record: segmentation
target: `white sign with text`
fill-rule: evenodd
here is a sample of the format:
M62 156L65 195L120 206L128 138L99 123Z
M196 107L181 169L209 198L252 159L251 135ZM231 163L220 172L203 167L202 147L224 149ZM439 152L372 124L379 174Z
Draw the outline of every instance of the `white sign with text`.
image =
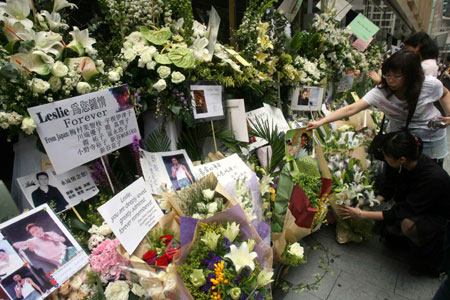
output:
M132 143L133 135L140 137L135 113L129 95L128 87L124 85L118 87L79 96L34 107L28 108L29 113L36 123L39 136L57 174L60 174L113 151Z
M131 255L145 236L157 223L163 217L163 213L157 203L148 190L143 178L141 177L107 202L97 209L108 224L127 252Z

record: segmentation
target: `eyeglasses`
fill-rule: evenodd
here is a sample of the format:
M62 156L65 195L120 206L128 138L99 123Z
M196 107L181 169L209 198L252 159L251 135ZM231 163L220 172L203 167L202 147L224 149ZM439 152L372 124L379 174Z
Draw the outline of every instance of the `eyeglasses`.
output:
M403 78L403 75L399 74L386 74L382 76L383 78L391 80L397 81Z

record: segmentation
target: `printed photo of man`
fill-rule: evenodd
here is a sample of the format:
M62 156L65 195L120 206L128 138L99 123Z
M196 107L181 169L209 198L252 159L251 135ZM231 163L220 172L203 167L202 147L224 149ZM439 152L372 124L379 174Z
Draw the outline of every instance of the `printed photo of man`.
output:
M40 258L40 259L52 264L56 267L61 266L77 254L77 251L74 246L65 246L66 238L53 231L46 231L41 227L34 223L30 223L26 225L25 230L33 237L26 240L13 243L13 247L19 250L26 250L30 251Z
M190 173L186 167L185 165L179 163L177 158L173 157L175 158L172 158L172 164L171 173L172 179L176 180L180 188L183 189L189 186L194 183L194 181Z
M16 270L21 266L23 266L24 263L16 253L14 253L11 246L9 246L7 250L2 244L7 243L7 241L2 240L4 241L0 241L0 246L1 244L0 251L0 280L4 278Z
M44 294L44 293L41 289L31 278L26 278L28 277L22 278L21 274L14 274L13 279L16 283L15 288L14 286L15 293L17 297L18 298L26 300L36 300L41 298Z
M36 190L32 192L32 199L35 207L39 206L46 203L55 210L56 214L57 213L64 210L69 204L64 198L60 191L56 187L49 185L49 175L45 172L41 172L36 174L36 178L38 182L39 186Z

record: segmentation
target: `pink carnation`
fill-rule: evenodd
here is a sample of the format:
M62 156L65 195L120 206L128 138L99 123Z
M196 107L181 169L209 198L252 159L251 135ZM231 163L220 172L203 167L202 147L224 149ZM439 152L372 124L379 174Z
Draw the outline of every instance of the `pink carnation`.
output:
M123 267L129 265L129 262L118 253L117 248L120 244L117 238L113 240L107 239L94 249L92 250L90 260L90 264L93 270L103 275L110 275L114 277L114 280L118 280L123 270Z

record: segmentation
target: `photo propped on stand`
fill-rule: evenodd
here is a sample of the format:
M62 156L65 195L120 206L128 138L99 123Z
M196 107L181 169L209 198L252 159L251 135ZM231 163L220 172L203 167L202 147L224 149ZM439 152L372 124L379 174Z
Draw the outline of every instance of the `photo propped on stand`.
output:
M17 283L21 282L21 287L28 292L36 294L33 289L37 291L42 297L32 299L43 299L60 285L66 281L88 263L89 257L47 204L45 204L1 224L0 229L5 241L12 246L20 258L24 263L22 267L11 273L1 282L2 286L7 290L10 295L14 295ZM25 279L30 277L30 281Z
M321 108L323 98L324 90L322 87L306 86L298 87L291 90L291 109L299 111L319 111Z
M310 155L312 152L313 147L312 142L312 132L305 129L307 128L298 128L300 129L295 129L287 131L285 138L286 160L289 161L305 156Z
M190 85L191 95L191 101L194 119L198 121L205 121L222 119L224 118L223 99L223 86L219 85L213 85L204 84L200 85Z

